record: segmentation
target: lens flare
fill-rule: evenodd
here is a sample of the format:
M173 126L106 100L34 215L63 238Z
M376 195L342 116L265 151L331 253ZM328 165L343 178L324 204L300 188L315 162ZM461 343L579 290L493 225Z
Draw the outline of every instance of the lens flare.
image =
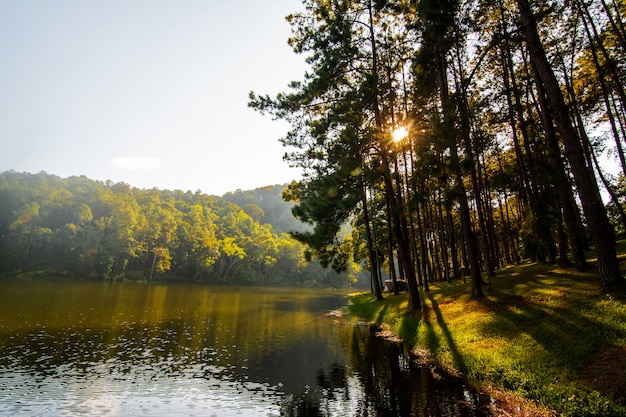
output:
M407 128L402 126L394 130L392 133L393 138L394 142L399 142L406 138L407 137L409 132Z

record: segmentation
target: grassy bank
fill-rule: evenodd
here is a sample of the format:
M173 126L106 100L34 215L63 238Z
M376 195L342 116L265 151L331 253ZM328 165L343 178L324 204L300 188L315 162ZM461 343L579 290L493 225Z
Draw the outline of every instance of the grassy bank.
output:
M357 294L352 297L351 311L358 316L385 326L419 352L425 353L449 371L460 373L479 384L488 385L534 402L558 415L579 416L626 416L626 297L623 293L610 295L600 293L596 271L582 273L549 265L526 264L499 270L481 300L473 300L469 294L469 283L456 282L432 285L430 293L422 293L422 314L407 315L407 295L386 295L385 301L377 301L371 294Z

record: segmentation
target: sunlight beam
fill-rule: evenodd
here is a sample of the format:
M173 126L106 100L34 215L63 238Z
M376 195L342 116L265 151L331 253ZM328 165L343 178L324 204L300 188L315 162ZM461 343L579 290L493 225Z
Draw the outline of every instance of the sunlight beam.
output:
M397 143L408 137L408 133L409 133L407 128L403 126L402 126L392 131L393 141Z

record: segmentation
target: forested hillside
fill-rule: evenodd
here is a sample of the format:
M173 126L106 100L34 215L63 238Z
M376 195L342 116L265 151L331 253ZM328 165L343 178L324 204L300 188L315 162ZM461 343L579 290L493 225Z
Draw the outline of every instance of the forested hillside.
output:
M62 178L44 173L33 174L10 172L0 173L0 273L51 273L61 276L83 278L185 281L201 281L221 283L245 283L269 285L308 285L347 286L355 279L357 267L352 264L349 273L341 274L321 267L319 262L306 263L303 254L304 246L285 233L278 233L271 225L260 222L261 216L255 219L238 205L221 198L198 193L152 189L148 190L133 188L124 183L99 182L83 177ZM265 218L272 219L272 208L265 205Z
M271 224L277 233L303 232L310 229L310 226L300 221L293 216L292 209L295 205L295 203L283 200L283 191L287 188L288 184L281 184L257 188L253 190L237 190L233 192L229 192L223 195L224 199L238 205L249 215L258 222Z

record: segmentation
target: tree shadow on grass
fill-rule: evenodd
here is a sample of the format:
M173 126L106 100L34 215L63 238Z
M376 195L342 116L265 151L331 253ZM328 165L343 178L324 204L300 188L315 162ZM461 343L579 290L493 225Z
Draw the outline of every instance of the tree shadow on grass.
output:
M525 333L541 346L543 354L548 355L550 362L568 366L577 364L580 357L599 350L613 343L611 335L618 335L622 330L618 327L595 319L590 311L594 306L590 303L581 302L575 306L568 306L569 301L566 294L561 295L561 300L538 295L513 295L493 289L488 300L484 299L481 302L484 308L495 314L491 314L492 319L483 325L482 334L515 338ZM540 352L534 352L534 356Z
M449 329L444 319L440 308L437 302L430 293L426 293L426 296L430 302L430 307L434 313L438 325L441 329L447 345L451 352L455 368L459 371L464 374L467 372L467 366ZM430 322L428 307L424 303L424 321L427 326L426 344L431 352L435 352L439 349L441 342L435 332L433 326Z
M414 345L417 339L417 335L419 326L420 318L417 319L409 315L402 316L401 322L399 328L399 334L401 338L409 343L409 345Z
M484 299L478 301L485 310L489 312L489 319L481 327L481 333L488 337L504 338L514 341L519 338L521 344L529 344L530 348L517 350L515 355L519 357L518 366L538 372L537 364L547 364L544 377L550 378L550 367L571 371L580 385L593 389L597 388L592 382L601 375L587 375L588 362L598 354L614 347L617 340L625 338L626 334L618 322L625 322L626 316L618 317L612 322L596 310L604 295L591 293L581 277L574 278L566 272L551 272L521 279L511 287L500 290L495 286ZM626 376L623 383L613 377L613 385L621 384L619 392L610 390L624 401L624 395L622 389L626 390ZM532 342L524 341L531 338ZM614 363L620 363L614 358ZM607 390L597 389L601 392Z
M384 318L389 308L389 306L388 305L384 305L384 306L379 312L375 321L377 325L383 324Z

